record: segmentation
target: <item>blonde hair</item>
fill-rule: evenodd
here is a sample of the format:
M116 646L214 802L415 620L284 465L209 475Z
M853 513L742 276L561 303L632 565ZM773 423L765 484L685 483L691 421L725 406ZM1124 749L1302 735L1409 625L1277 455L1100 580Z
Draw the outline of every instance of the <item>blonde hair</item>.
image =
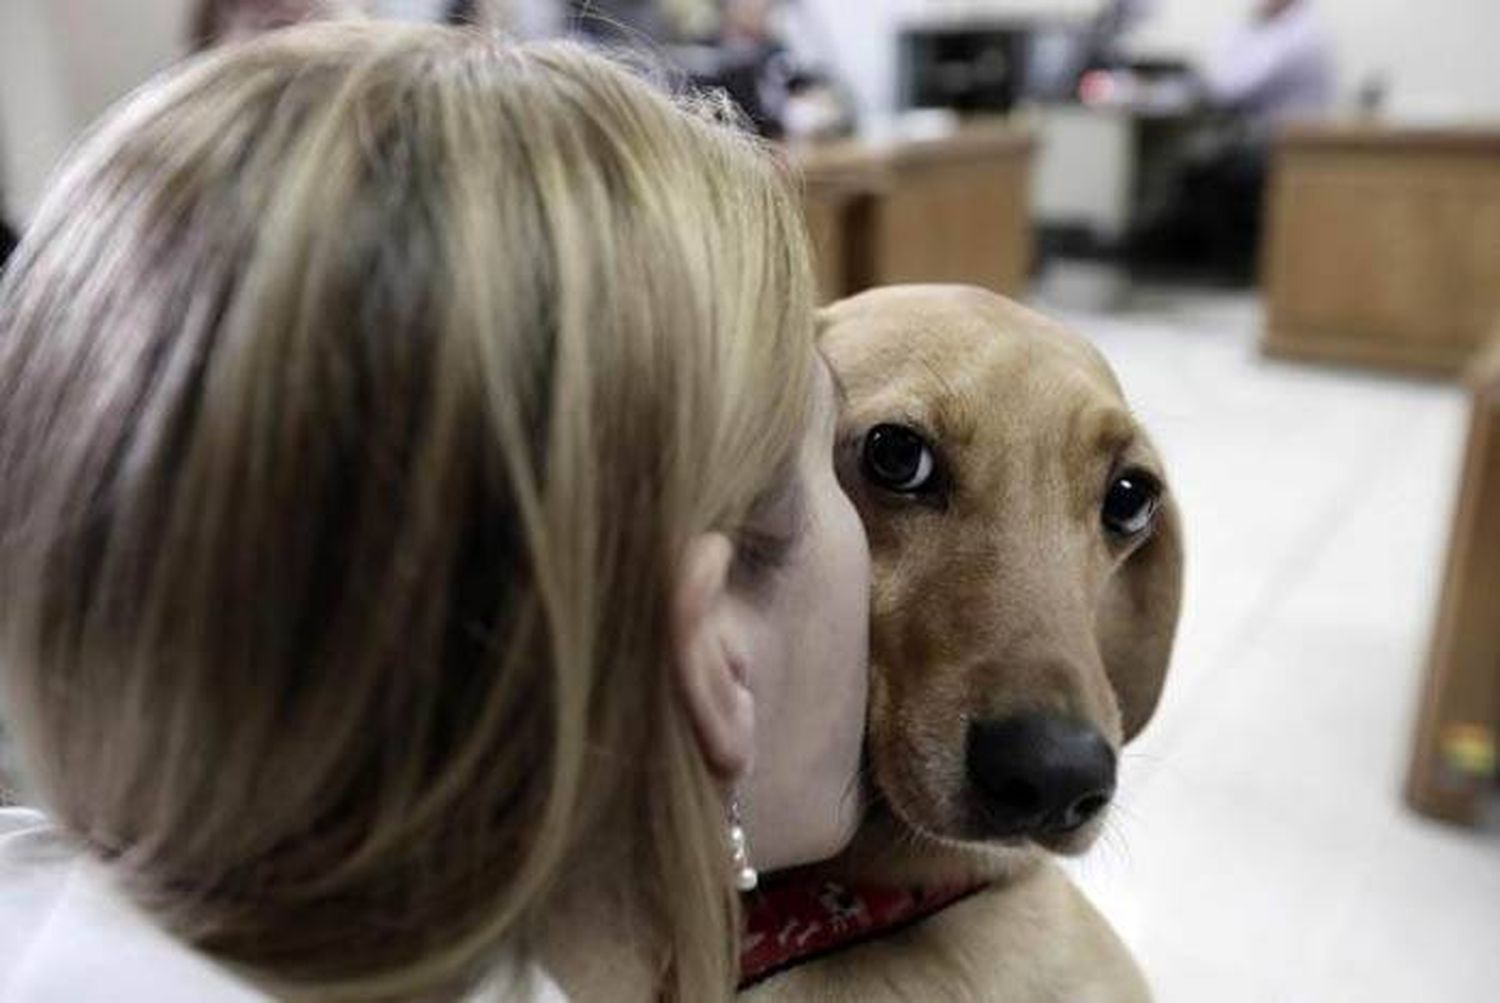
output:
M743 530L752 508L788 476L811 391L812 300L804 234L786 178L754 141L601 58L563 43L517 48L463 29L362 24L303 27L202 58L131 99L75 154L42 207L0 291L0 679L29 781L59 823L108 861L133 895L170 930L285 993L384 999L453 992L509 947L525 948L554 887L591 832L611 832L623 863L615 889L662 974L663 998L698 1003L731 992L735 909L723 832L724 805L673 685L667 610L678 558L696 533Z

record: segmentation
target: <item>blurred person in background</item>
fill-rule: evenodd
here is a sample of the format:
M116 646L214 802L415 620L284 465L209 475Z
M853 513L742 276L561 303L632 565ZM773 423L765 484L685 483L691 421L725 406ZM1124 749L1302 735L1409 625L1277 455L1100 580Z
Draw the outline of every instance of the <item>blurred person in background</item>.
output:
M637 48L654 53L660 46L684 43L702 38L714 32L719 24L721 0L557 0L567 6L569 29L590 40L630 49Z
M314 21L361 18L405 20L503 29L511 37L528 40L558 36L562 31L562 0L198 0L190 18L189 43L194 51L222 43L240 41L270 31Z
M704 97L675 101L617 65L568 43L511 46L474 30L359 22L298 27L202 55L136 93L93 131L56 176L0 285L0 699L33 810L0 809L0 959L6 1003L520 1002L717 1003L735 986L738 894L756 874L832 856L848 842L862 810L860 764L867 681L868 554L859 520L833 473L836 391L814 348L814 288L795 186L757 140L723 124L723 106Z
M849 96L828 67L826 56L813 51L819 38L826 39L825 25L814 10L782 0L721 0L714 30L688 44L673 46L666 54L700 86L724 91L761 136L774 139L805 140L828 137L853 131L853 108Z
M1334 62L1331 42L1310 0L1261 0L1251 20L1226 41L1204 75L1203 84L1210 103L1267 126L1287 120L1324 117L1331 109L1334 99Z
M679 47L674 53L701 86L723 89L758 133L769 138L780 138L784 135L783 120L788 99L788 84L793 71L788 51L777 37L772 18L776 4L775 0L725 0L714 32L693 49Z
M1079 72L1099 68L1110 69L1128 64L1128 60L1121 50L1128 35L1155 14L1156 0L1107 0L1089 23L1083 42L1083 56L1078 67Z
M18 241L18 237L2 214L0 217L0 272L4 271L7 262Z
M10 225L7 213L7 203L4 186L0 184L0 272L3 272L6 262L10 256L18 240L18 235Z
M247 39L261 33L312 21L344 18L363 15L366 7L358 0L200 0L193 11L189 27L189 41L193 51L202 50L215 45Z
M1132 252L1140 263L1180 268L1239 286L1255 281L1271 147L1276 129L1296 120L1314 120L1332 111L1335 73L1332 45L1317 16L1312 0L1261 0L1250 23L1232 34L1200 77L1199 89L1206 107L1222 112L1222 119L1198 131L1184 154L1172 186L1174 194L1165 214L1144 222L1132 239Z

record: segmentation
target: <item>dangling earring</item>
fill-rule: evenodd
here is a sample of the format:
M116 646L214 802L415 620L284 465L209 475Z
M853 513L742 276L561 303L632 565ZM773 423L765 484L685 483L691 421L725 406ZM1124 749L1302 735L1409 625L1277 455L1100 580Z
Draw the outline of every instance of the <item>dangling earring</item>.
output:
M750 864L746 841L746 836L742 822L738 798L731 797L729 808L729 836L736 887L740 892L750 892L758 886L758 874L755 868Z

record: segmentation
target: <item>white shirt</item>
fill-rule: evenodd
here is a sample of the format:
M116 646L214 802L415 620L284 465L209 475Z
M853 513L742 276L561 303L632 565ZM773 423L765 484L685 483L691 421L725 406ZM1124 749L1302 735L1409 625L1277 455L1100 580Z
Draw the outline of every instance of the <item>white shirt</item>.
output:
M1298 0L1275 17L1245 26L1228 39L1208 71L1206 83L1211 96L1219 103L1232 106L1269 122L1326 115L1335 97L1332 46L1309 1Z
M40 813L22 809L0 809L0 1003L273 1003L273 999L158 928L113 886L106 869L72 848ZM545 973L533 965L529 1003L567 1003L565 995ZM499 1003L491 994L479 993L469 1003Z

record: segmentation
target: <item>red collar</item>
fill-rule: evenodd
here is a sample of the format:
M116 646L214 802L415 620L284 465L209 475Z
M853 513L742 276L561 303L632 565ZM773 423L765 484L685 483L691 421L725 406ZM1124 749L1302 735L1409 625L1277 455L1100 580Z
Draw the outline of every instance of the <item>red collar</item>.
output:
M741 950L741 989L813 959L881 937L926 918L988 887L987 883L917 888L903 888L835 882L794 873L744 896L745 928Z

